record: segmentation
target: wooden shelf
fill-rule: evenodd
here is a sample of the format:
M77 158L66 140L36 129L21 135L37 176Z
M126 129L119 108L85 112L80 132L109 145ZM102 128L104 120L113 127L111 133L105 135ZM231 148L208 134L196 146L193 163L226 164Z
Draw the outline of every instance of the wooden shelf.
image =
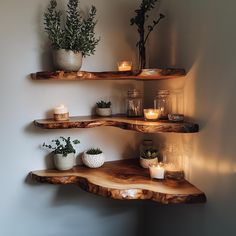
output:
M83 128L91 128L103 126L112 126L127 130L131 130L143 133L161 133L165 132L182 133L194 133L199 131L199 127L198 124L187 122L180 122L160 121L152 122L146 121L142 118L128 118L124 116L101 117L93 116L95 117L89 116L82 116L80 117L72 117L67 121L55 121L54 119L50 119L34 120L34 124L38 127L46 129L60 129Z
M153 80L172 79L185 76L186 74L185 70L183 69L179 69L168 68L164 69L150 69L144 70L140 73L141 72L120 72L116 71L100 72L88 72L84 71L72 72L59 71L47 72L42 72L32 73L30 77L34 80L69 80L73 81L88 80L86 81L95 80L137 80L144 81Z
M87 192L89 192L106 197L109 197L114 199L125 200L127 199L132 200L138 199L143 200L150 200L165 204L175 203L173 204L182 203L202 203L206 202L206 197L204 193L185 180L178 181L168 180L162 180L162 181L150 179L148 170L139 167L137 159L130 160L107 162L101 168L95 169L90 169L84 166L78 166L69 171L48 170L34 171L30 173L31 178L38 182L42 183L59 184L63 185L68 184L73 184L77 185Z

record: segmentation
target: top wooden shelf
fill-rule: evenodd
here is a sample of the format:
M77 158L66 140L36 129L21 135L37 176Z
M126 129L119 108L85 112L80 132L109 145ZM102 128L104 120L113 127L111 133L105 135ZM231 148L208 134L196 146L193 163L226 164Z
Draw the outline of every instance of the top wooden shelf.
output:
M62 71L42 72L32 73L30 77L34 80L53 80L68 81L66 80L73 81L79 81L86 80L84 81L97 80L128 80L147 81L156 80L173 79L185 76L186 74L185 69L180 69L167 68L163 69L152 69L142 70L142 72L129 71L129 72L110 71L104 72L89 72L85 71L69 72Z

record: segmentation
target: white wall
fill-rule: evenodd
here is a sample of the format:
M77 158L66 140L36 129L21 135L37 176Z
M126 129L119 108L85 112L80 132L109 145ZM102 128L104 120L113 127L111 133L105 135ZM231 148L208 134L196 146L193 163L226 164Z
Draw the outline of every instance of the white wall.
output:
M117 82L44 82L32 81L28 75L33 72L50 69L51 63L50 52L43 28L42 15L49 1L33 0L10 0L1 2L0 9L0 51L1 83L0 90L1 124L0 128L1 134L0 140L1 146L1 168L0 235L11 236L25 236L78 235L83 236L94 235L98 236L111 235L136 235L142 231L138 226L142 204L109 200L86 193L73 186L66 186L60 187L44 185L32 185L26 179L27 174L33 170L48 168L47 152L39 147L44 141L48 142L52 139L61 135L77 138L82 142L77 149L79 153L92 146L101 147L104 151L108 160L133 157L141 136L136 133L112 128L100 128L85 130L42 130L34 127L32 123L34 119L44 118L50 109L61 103L67 104L72 115L89 115L96 101L100 99L112 99L114 112L123 111L124 94L129 87L136 86L142 89L143 83ZM101 35L101 41L94 56L85 59L82 69L93 71L111 70L115 69L117 60L135 58L135 37L134 30L129 24L129 20L133 13L136 1L119 0L115 1L103 0L94 1L82 1L83 8L93 3L98 8L98 18L97 35Z
M206 193L208 200L206 205L158 206L152 204L146 209L146 213L149 217L146 231L149 231L149 235L165 235L208 236L235 235L236 193L235 187L236 177L236 161L235 157L236 151L235 139L236 129L235 121L236 115L236 97L235 93L236 83L235 66L236 45L235 14L236 2L232 0L225 1L215 0L196 1L192 0L164 0L161 6L161 11L167 15L153 40L158 44L152 58L152 65L185 67L188 73L185 86L186 115L194 118L200 125L200 133L191 135L182 135L174 138L183 138L185 145L191 147L189 178L193 183ZM173 135L165 135L165 138L173 138ZM146 85L146 90L154 86Z

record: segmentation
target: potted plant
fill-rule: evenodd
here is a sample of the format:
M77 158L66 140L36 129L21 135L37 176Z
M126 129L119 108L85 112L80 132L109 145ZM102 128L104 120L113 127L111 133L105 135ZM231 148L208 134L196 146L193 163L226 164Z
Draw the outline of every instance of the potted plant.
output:
M57 9L57 0L51 0L49 6L44 14L44 21L45 29L47 33L53 49L53 57L55 66L59 69L70 71L78 71L81 67L82 61L82 57L85 57L94 54L96 46L100 40L95 38L95 34L94 30L97 23L95 19L96 13L96 7L92 5L89 10L87 18L82 18L79 6L79 0L70 0L68 1L64 27L61 20L62 16L62 12Z
M111 107L111 103L110 101L108 102L101 100L101 101L96 103L97 107L96 108L96 114L100 116L111 116L112 112Z
M152 148L148 149L144 151L140 154L140 165L144 168L149 168L149 166L156 165L158 162L158 151L155 149Z
M83 163L88 167L93 168L97 168L101 167L104 163L105 161L105 157L103 152L98 148L90 148L90 149L84 152L82 158Z
M152 21L152 23L147 26L147 30L145 29L146 25L146 21L147 21L149 17L149 13L155 6L156 2L158 2L158 0L142 0L142 1L139 7L135 12L136 15L132 18L131 17L130 23L131 25L135 25L137 26L137 30L139 34L139 39L136 45L137 48L138 46L139 58L139 69L141 70L146 68L146 44L149 37L151 33L154 29L165 16L166 15L160 14L157 19Z
M53 150L52 153L53 154L55 167L59 170L67 170L72 169L75 163L75 154L76 152L73 146L73 144L75 145L80 143L80 141L76 139L76 140L71 141L71 139L69 136L68 138L60 137L59 139L53 140L52 141L53 144L55 144L54 146L43 143L43 147Z

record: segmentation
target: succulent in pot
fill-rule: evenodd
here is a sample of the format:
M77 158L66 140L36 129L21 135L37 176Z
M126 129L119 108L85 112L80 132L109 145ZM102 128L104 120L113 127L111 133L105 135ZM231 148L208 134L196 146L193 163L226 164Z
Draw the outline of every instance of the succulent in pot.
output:
M97 168L101 167L104 163L105 161L105 157L103 152L98 148L91 148L83 153L82 160L85 166L92 168Z
M100 116L111 116L112 112L111 107L111 103L110 101L108 102L102 100L96 103L97 106L96 109L96 114Z
M156 149L152 148L151 148L149 149L148 149L144 151L140 154L140 165L144 168L149 168L149 166L156 165L158 162L158 151Z
M51 144L47 145L48 144L43 143L43 147L53 150L52 152L54 160L54 164L57 169L60 170L68 170L72 168L75 164L75 155L76 151L73 145L76 145L80 143L80 141L76 139L72 141L70 137L64 138L65 137L61 137L58 139L52 140L52 146Z
M79 0L68 0L67 8L64 25L62 19L62 12L59 10L57 10L57 0L51 0L49 6L44 14L44 21L45 29L47 33L52 46L54 50L53 53L53 58L55 66L59 69L67 71L76 71L80 70L82 63L82 57L91 56L89 55L94 54L96 46L100 40L95 37L95 27L97 23L96 16L96 7L92 5L89 10L87 18L82 17L81 11L79 5Z

